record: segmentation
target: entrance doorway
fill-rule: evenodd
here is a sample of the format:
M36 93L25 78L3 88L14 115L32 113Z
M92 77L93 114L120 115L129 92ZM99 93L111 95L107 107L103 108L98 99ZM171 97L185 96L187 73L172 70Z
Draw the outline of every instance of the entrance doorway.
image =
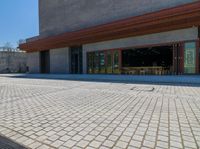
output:
M74 74L81 74L82 72L82 47L71 47L70 50L71 67L71 73Z
M50 58L49 49L48 51L44 51L40 52L40 72L45 74L46 73L50 73Z

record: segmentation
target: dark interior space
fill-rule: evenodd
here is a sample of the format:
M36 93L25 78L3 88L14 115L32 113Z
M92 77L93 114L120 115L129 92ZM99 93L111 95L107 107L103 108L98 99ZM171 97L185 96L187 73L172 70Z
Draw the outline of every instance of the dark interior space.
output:
M151 69L151 73L156 73L154 72L159 70L157 69L161 69L158 71L163 71L159 73L163 73L164 69L166 71L164 72L165 74L167 69L168 73L167 71L168 74L170 70L171 71L173 64L173 46L161 46L157 47L141 48L135 49L131 49L123 50L122 53L122 68L132 68L132 70L137 69L138 71L142 70L140 69L146 69L146 72ZM130 72L130 69L129 70Z
M45 73L43 74L48 73L50 73L50 56L49 51L43 51L41 52L40 53L40 68L41 66L40 70L41 68L41 73Z
M81 74L82 72L82 46L78 46L76 47L71 47L70 50L71 68L71 74Z

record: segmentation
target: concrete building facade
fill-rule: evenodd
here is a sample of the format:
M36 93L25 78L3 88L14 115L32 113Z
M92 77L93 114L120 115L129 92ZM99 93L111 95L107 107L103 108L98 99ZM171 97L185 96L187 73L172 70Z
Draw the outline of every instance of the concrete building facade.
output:
M56 0L52 1L46 0L39 0L39 21L40 35L27 40L27 42L20 45L20 48L28 52L28 65L31 73L67 73L113 74L154 74L158 75L167 74L195 74L199 73L199 36L200 14L200 2L196 0L106 0L97 1L91 0Z

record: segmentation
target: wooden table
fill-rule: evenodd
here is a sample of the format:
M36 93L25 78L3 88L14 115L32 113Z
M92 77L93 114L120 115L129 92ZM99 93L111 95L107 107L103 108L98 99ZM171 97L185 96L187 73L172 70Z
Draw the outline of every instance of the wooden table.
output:
M155 75L161 75L165 73L165 68L160 66L157 66L153 67L122 67L122 74L131 74L135 75L133 74L138 75L147 75L149 74L152 75L150 74Z

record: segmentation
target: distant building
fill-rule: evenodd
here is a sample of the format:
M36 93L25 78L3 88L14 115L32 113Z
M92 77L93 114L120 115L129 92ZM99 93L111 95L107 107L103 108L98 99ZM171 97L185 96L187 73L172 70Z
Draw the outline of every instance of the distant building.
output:
M0 50L0 73L25 73L27 70L27 56L25 52L13 51L4 51Z
M199 60L200 16L200 0L39 0L39 24L40 32L39 36L27 39L25 43L20 44L20 49L24 50L28 52L28 65L31 73L64 73L79 74L83 73L94 74L137 74L141 75L148 74L158 75L167 74L198 74L200 66Z

